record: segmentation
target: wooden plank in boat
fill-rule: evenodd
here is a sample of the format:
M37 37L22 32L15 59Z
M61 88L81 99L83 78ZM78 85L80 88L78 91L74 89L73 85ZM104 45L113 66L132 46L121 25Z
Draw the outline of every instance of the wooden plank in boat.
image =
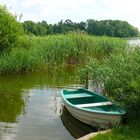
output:
M68 94L64 96L68 99L73 98L80 98L89 97L93 97L93 95L85 93L75 93L73 94Z
M77 107L94 107L99 106L110 105L114 104L111 102L101 102L97 103L93 103L83 104L74 105Z

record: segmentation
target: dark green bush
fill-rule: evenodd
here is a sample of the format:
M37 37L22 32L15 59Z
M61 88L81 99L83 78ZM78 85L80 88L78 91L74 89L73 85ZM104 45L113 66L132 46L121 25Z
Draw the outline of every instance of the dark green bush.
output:
M16 41L17 43L18 38L22 32L22 28L20 24L20 22L19 24L16 20L16 17L14 16L9 12L8 11L6 7L7 6L1 6L0 4L0 54L11 49L14 45L15 47Z

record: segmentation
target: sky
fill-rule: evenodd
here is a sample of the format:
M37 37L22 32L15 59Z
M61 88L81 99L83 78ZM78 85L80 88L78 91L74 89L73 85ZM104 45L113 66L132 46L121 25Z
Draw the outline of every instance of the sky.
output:
M23 14L22 15L22 20L20 21L31 20L36 22L44 20L48 22L46 23L52 24L57 23L61 20L65 21L66 19L70 19L74 22L86 21L88 19L102 20L109 19L116 20L121 20L129 22L132 25L136 27L140 30L140 9L139 11L140 5L140 0L0 0L0 4L6 4L7 8L13 13L17 15Z

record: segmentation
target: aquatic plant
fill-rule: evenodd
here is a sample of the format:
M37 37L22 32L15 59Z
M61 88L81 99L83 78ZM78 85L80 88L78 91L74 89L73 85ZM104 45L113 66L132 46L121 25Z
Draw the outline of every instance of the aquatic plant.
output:
M82 72L84 73L88 73L90 78L91 79L92 79L94 84L97 85L103 85L104 89L103 91L106 95L125 106L126 110L127 108L129 118L137 117L140 115L139 110L140 104L139 106L140 98L140 86L139 88L140 82L140 65L139 67L140 59L140 50L139 48L135 48L135 49L123 52L116 54L112 54L109 58L105 58L101 61L97 61L96 59L91 59L91 60L85 67Z
M17 46L10 51L12 52L5 54L6 55L0 57L0 73L9 72L17 72L28 71L39 68L44 67L48 65L52 66L65 65L81 65L85 64L88 60L90 58L103 59L103 58L108 56L113 53L117 53L124 49L125 48L127 43L122 39L117 38L101 37L96 37L90 36L86 34L74 33L69 33L71 34L61 35L50 35L45 37L41 37L27 36L20 37L20 39Z

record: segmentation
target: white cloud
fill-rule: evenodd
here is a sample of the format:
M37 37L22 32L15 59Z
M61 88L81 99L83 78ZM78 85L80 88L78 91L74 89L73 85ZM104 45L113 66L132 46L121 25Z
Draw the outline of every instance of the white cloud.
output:
M13 6L17 5L18 0L0 0L0 4L6 4L8 6Z
M22 13L23 15L23 19L21 20L32 20L36 21L45 20L49 23L55 23L61 20L62 19L70 19L74 21L84 21L87 19L95 19L99 20L104 19L116 19L125 20L132 24L132 25L137 26L140 30L139 10L139 6L140 4L139 0L0 0L0 3L6 3L8 7L12 7L11 11L18 13Z

